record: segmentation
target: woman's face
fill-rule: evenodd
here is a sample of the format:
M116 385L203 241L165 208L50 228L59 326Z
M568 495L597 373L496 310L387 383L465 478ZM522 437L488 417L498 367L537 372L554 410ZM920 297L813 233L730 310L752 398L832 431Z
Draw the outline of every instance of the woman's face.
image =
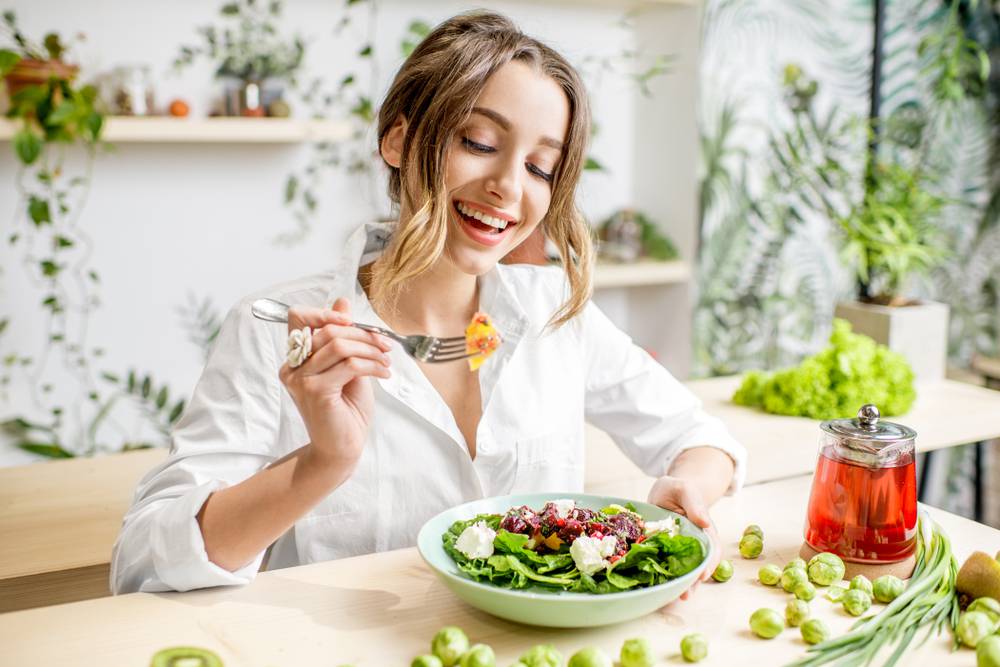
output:
M482 275L530 235L548 211L552 193L552 177L559 162L569 126L570 112L568 100L560 87L554 80L519 61L511 61L491 75L475 104L471 117L460 130L448 152L445 180L451 206L445 254L460 271L473 275Z

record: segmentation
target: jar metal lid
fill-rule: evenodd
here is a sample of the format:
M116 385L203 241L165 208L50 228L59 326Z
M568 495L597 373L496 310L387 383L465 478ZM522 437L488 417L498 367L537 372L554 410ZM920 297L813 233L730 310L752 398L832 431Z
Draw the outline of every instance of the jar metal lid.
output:
M875 405L866 404L859 409L857 418L828 420L820 424L822 430L841 439L849 446L877 452L892 444L911 441L916 438L917 432L908 426L881 420L879 411Z

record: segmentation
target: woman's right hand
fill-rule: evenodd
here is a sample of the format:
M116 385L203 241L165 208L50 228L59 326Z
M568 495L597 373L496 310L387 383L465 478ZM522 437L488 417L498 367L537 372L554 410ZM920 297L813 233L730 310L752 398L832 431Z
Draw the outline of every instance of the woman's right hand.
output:
M302 417L310 437L311 454L316 461L352 470L361 456L374 407L374 398L369 376L389 378L389 342L379 335L352 327L349 302L342 298L336 301L331 310L315 308L290 308L288 316L288 332L309 326L312 330L312 352L310 357L298 367L292 369L286 362L279 371L280 379L291 395Z

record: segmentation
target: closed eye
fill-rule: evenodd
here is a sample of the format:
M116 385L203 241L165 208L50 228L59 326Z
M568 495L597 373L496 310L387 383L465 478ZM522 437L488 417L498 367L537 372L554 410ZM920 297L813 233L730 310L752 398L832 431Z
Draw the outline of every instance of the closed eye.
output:
M463 145L472 152L483 153L493 153L496 149L492 147L473 141L467 137L463 137L462 140Z
M552 182L553 178L553 174L545 172L536 166L528 162L527 167L530 172L547 182Z

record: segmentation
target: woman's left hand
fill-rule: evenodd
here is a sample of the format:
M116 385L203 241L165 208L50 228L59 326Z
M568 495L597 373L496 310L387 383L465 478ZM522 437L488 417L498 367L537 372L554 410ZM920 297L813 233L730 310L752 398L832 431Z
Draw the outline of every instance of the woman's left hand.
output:
M683 515L706 532L715 548L714 554L700 578L686 591L681 596L685 601L700 582L710 579L721 559L721 547L717 533L701 493L696 485L689 480L677 477L663 476L656 480L649 493L648 502Z

